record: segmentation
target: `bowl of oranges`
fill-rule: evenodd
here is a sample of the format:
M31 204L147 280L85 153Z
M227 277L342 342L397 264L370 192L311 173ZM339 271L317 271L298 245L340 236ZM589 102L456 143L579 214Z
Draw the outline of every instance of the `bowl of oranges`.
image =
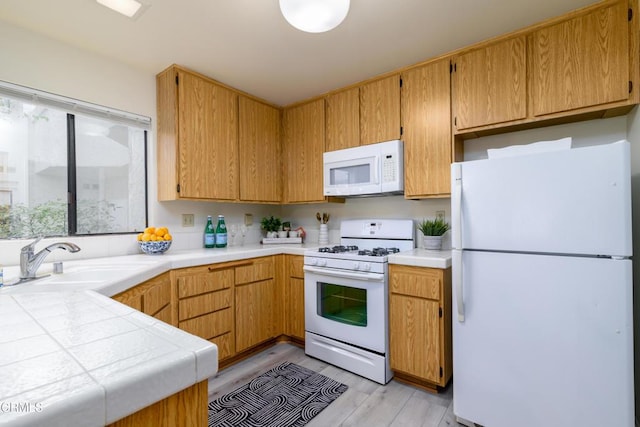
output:
M167 251L171 245L172 241L172 237L167 227L147 227L143 233L139 233L137 237L138 243L141 250L143 253L151 255L158 255Z

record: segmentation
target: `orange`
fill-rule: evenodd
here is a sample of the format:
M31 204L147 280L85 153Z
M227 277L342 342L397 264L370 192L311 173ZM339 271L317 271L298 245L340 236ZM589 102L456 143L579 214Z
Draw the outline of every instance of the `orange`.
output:
M167 241L171 241L172 239L172 238L171 234L167 233L164 236L164 240Z
M143 233L139 233L137 236L137 240L140 241L142 241L142 238L144 234Z
M155 233L155 227L147 227L146 229L145 227L144 233L146 234L148 234L146 233L151 234Z
M155 233L154 233L156 236L161 237L165 235L167 231L166 230L164 227L159 227L161 228L156 228Z

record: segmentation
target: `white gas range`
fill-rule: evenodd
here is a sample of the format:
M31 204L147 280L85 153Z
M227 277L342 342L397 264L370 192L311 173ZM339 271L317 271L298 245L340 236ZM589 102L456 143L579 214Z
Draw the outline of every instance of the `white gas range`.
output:
M387 383L393 376L389 367L388 308L388 254L411 250L415 247L413 220L382 219L344 220L340 226L341 245L305 252L304 262L305 280L305 350L307 354L383 384Z

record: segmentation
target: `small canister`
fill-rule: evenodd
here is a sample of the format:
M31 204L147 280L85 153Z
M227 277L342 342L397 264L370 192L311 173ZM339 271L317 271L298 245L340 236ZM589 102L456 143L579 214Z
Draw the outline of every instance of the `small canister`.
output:
M56 274L62 274L63 272L63 263L61 262L54 262L53 265L53 273Z

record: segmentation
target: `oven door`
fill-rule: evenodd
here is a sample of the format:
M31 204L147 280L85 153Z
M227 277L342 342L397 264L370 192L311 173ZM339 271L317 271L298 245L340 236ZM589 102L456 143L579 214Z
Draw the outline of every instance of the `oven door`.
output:
M344 271L319 267L305 266L304 286L305 298L305 325L307 331L376 352L384 355L386 349L387 325L387 290L386 275L381 273L373 273Z

